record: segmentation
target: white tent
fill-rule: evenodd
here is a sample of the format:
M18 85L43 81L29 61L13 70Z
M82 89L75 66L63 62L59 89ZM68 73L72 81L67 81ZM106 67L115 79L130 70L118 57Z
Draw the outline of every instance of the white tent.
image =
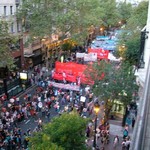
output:
M118 61L118 62L122 60L119 58L118 59L111 53L109 53L108 58L110 61Z

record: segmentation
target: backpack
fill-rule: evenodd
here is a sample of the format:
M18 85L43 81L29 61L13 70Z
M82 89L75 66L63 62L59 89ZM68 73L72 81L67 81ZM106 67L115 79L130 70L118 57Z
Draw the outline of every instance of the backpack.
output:
M128 136L128 131L125 129L123 133L124 136Z

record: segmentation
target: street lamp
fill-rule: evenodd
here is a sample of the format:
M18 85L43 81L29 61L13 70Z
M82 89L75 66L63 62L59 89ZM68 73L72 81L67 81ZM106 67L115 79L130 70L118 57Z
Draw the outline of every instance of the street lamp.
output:
M94 105L94 111L96 116L95 117L95 130L94 137L93 146L95 150L96 148L96 135L97 121L97 117L100 110L100 106L98 102L97 101Z

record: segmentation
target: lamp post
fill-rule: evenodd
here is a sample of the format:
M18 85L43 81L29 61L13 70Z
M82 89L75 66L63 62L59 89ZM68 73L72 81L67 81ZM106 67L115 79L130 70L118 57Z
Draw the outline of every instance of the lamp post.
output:
M96 115L95 118L95 125L94 129L95 131L94 135L93 148L96 149L96 134L97 122L97 118L100 108L100 106L98 102L97 101L94 105L94 111Z

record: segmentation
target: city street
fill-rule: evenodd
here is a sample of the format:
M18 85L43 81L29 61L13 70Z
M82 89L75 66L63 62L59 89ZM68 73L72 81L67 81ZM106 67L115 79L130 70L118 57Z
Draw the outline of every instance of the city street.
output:
M112 150L113 148L113 141L115 136L118 135L119 137L119 143L116 148L113 149L116 150L121 150L122 147L123 133L124 128L121 126L121 122L116 121L112 120L110 122L110 133L109 144L102 144L101 141L101 137L97 142L98 148L105 147L105 150ZM38 124L38 118L41 118L44 124L50 121L44 115L42 118L42 113L40 112L39 111L36 117L32 117L32 116L27 119L23 120L22 122L18 123L18 127L20 127L22 131L22 134L27 132L27 131L29 128L32 132L35 131L36 128ZM22 100L26 92L27 93L34 94L35 90L36 90L36 86L33 87L24 93L20 95L20 100ZM59 116L58 112L56 112L55 108L52 107L50 111L50 119L54 117ZM93 143L93 137L91 137L88 143L89 147L91 147L92 149ZM102 117L101 115L103 110L102 109L104 107L101 107L101 113L100 111L99 119L102 119ZM129 135L131 138L132 134L132 130L133 129L129 128ZM59 111L63 110L65 105L61 105L61 110ZM94 114L92 114L92 119L94 116Z

